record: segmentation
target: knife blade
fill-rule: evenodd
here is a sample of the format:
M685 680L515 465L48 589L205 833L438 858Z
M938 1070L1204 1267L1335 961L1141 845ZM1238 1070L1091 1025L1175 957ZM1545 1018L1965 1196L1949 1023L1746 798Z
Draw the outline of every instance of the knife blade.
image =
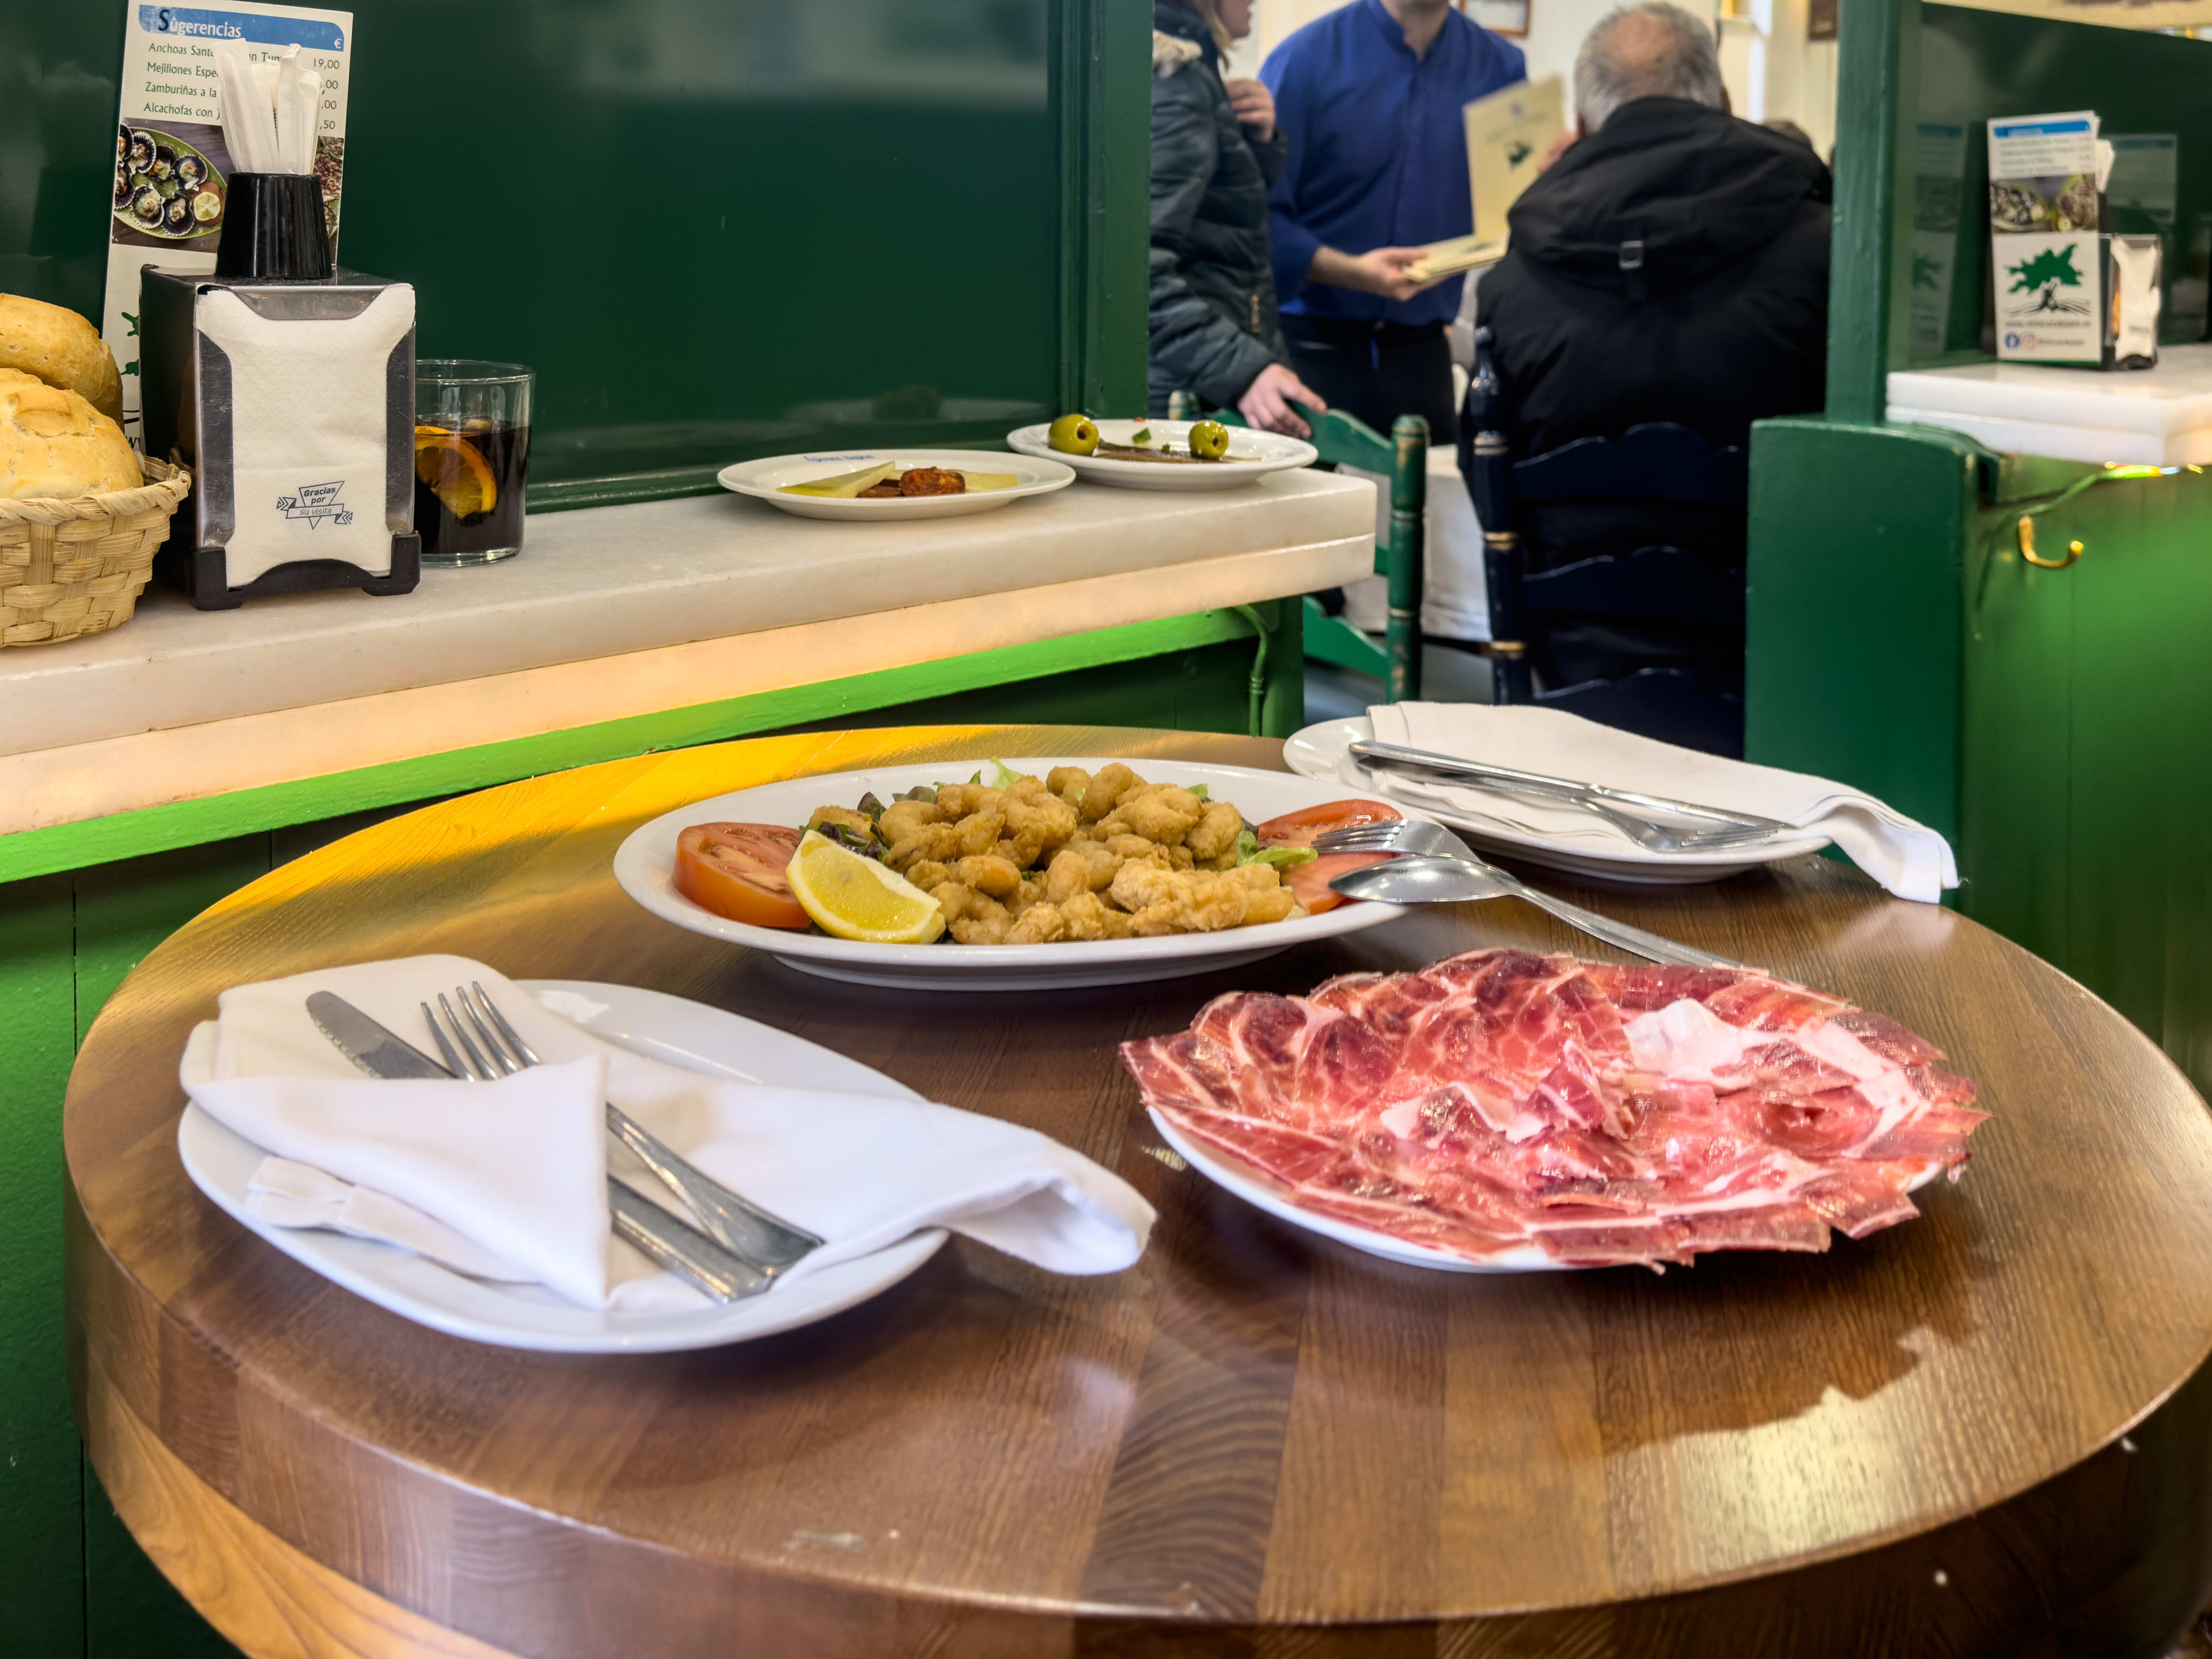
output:
M454 1079L455 1073L343 999L324 990L309 994L305 1006L311 1019L327 1039L356 1066L369 1075L384 1079Z

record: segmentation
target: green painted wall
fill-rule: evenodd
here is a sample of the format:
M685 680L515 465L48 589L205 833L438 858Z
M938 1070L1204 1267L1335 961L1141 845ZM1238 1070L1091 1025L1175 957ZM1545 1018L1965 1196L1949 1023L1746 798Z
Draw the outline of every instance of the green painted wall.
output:
M1905 356L1929 361L1994 355L1984 325L1989 281L1986 122L1990 118L2084 108L2099 111L2104 135L2172 134L2179 141L2174 214L2163 223L2123 208L2113 212L2115 231L2162 234L2167 287L2160 332L2167 343L2201 340L2206 336L2205 276L2212 254L2212 42L1951 6L1918 6L1917 74L1903 102L1916 121L1963 125L1966 142L1957 185L1917 173L1911 152L1900 151L1899 212L1916 230L1937 232L1931 256L1949 240L1954 262L1941 340Z
M2179 170L2173 212L2154 221L2123 205L2113 212L2116 230L2159 233L2165 238L2166 287L2160 337L2170 343L2205 338L2207 279L2212 269L2212 41L1904 0L1840 0L1839 68L1826 414L1834 421L1867 422L1883 417L1887 372L1912 364L1985 360L1995 354L1984 322L1990 299L1985 121L1993 117L2094 107L2106 135L2173 134L2178 141ZM1960 142L1946 145L1941 130L1952 130Z
M74 938L70 878L55 875L0 888L0 1310L4 1310L9 1358L0 1369L0 1601L26 1656L73 1655L82 1647L82 1506L79 1450L63 1389L64 1345L61 1251L63 1170L58 1107L75 1048L76 1021L71 958Z
M520 360L540 372L533 477L557 505L562 484L650 473L645 494L701 488L714 469L748 456L887 441L999 444L1009 428L1081 401L1099 409L1140 407L1144 376L1149 8L1125 0L356 0L340 258L350 266L416 283L422 353ZM0 0L0 287L96 314L103 287L125 0Z

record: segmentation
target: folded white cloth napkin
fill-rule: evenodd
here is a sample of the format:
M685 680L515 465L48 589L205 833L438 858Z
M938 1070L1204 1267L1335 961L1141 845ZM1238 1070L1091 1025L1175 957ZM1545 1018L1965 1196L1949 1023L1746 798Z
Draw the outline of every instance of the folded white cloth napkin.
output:
M996 1120L913 1098L769 1086L706 1076L604 1043L481 963L454 957L424 957L337 968L235 988L219 998L219 1018L195 1029L183 1057L180 1079L195 1104L272 1156L256 1170L249 1210L275 1225L324 1225L400 1245L477 1277L543 1283L578 1304L638 1311L700 1305L704 1298L611 1235L604 1179L610 1164L658 1201L676 1202L605 1133L603 1101L612 1099L675 1150L727 1186L828 1241L790 1271L791 1279L887 1247L921 1229L944 1226L1057 1273L1104 1273L1131 1266L1142 1252L1155 1212L1128 1184L1049 1137ZM340 995L426 1052L435 1052L419 1003L476 980L547 1063L495 1082L369 1079L336 1050L305 1013L305 998L320 989Z
M1618 730L1561 711L1539 708L1412 702L1370 707L1368 712L1376 741L1770 817L1826 836L1867 873L1897 896L1932 903L1960 883L1953 852L1944 836L1860 791L1819 777L1708 755ZM1340 777L1348 783L1443 811L1498 822L1553 840L1646 856L1628 837L1596 815L1571 805L1467 787L1448 787L1362 767L1347 753L1340 763Z

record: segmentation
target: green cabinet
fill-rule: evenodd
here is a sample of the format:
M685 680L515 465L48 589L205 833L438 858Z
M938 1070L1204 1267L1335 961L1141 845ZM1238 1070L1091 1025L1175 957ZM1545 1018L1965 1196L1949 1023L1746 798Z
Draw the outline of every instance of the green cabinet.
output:
M1762 422L1753 433L1747 578L1747 753L1864 787L1952 837L1965 882L1952 902L2069 972L2160 1042L2202 1091L2212 1091L2212 658L2198 638L2212 618L2212 480L2200 469L2112 469L1990 453L1958 433L1884 422L1887 376L1922 358L1968 362L1990 355L1980 328L1988 279L1982 126L1988 118L2087 106L2099 110L2106 135L2172 135L2179 163L2155 227L2168 236L2167 342L2203 336L2203 266L2212 229L2212 42L1906 0L1842 0L1836 197L1826 416ZM1940 306L1923 296L1936 276L1951 285Z
M2202 637L2212 622L2212 476L2189 469L2112 477L2099 468L1993 455L1954 433L1803 419L1761 423L1754 434L1748 586L1747 752L1752 759L1844 780L1870 790L1952 837L1964 880L1954 905L2060 967L2124 1012L2212 1093L2212 656ZM2033 518L2029 551L2063 568L2039 566L2024 556L2019 520Z
M1963 573L1962 866L1973 875L1961 908L2071 973L2163 1043L2203 1089L2212 1090L2212 962L2206 887L2212 876L2212 657L2203 637L2212 617L2212 478L2191 471L2101 483L2034 518L2030 550L2065 568L2039 567L2023 556L2018 520L2037 503L2018 465L2000 467Z

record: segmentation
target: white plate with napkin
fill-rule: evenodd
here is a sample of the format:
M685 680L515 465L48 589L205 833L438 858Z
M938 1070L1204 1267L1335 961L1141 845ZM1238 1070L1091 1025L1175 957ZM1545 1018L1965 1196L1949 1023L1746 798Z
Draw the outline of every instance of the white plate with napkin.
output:
M1431 812L1464 832L1478 846L1511 858L1606 881L1656 884L1707 882L1835 845L1891 893L1930 903L1960 882L1952 850L1944 837L1858 790L1824 779L1684 749L1545 708L1414 702L1371 707L1367 718L1326 721L1299 731L1285 742L1285 761L1304 775L1342 783ZM1796 827L1765 842L1708 851L1654 852L1640 847L1600 817L1568 804L1468 786L1444 785L1361 765L1348 754L1352 744L1370 740L1776 819Z
M638 988L571 981L512 981L464 957L430 957L333 969L225 992L218 1019L195 1029L180 1070L189 1095L178 1139L185 1170L211 1200L276 1247L368 1300L432 1328L488 1344L550 1352L646 1352L718 1346L813 1323L878 1294L915 1271L955 1230L1057 1272L1117 1272L1141 1255L1153 1212L1127 1184L1066 1146L1018 1126L926 1102L891 1079L817 1045L722 1011ZM612 1099L708 1174L828 1241L767 1293L726 1305L713 1303L609 1234L604 1176L611 1167L658 1201L665 1194L605 1132L602 1100ZM362 1074L315 1029L303 1006L310 991L334 991L427 1052L434 1047L417 1005L424 997L478 980L547 1064L493 1083L374 1080Z

